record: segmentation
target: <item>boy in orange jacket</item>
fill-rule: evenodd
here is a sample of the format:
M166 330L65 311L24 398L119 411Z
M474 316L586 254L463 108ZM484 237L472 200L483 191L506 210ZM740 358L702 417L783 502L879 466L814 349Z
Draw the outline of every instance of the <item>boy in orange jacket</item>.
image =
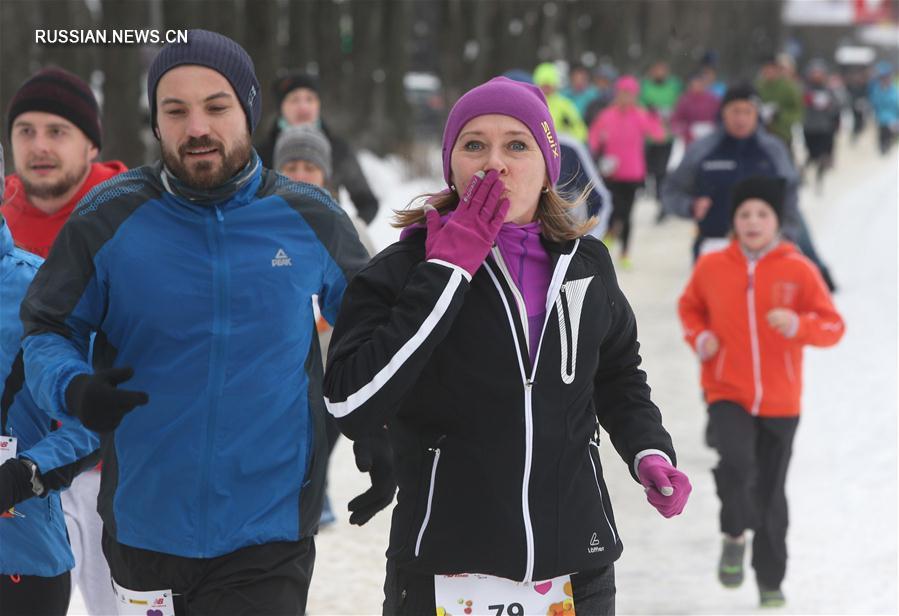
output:
M720 524L724 537L718 578L726 588L742 584L746 529L754 529L752 565L755 570L762 607L776 607L786 603L780 587L786 571L787 507L785 481L799 415L802 384L802 346L809 344L822 347L836 344L843 335L844 325L815 266L792 244L780 238L779 228L785 188L784 180L774 177L751 177L734 186L732 219L734 239L726 249L701 256L679 301L678 310L688 344L695 349L702 363L702 385L709 408L710 423L720 458L713 472L721 505Z

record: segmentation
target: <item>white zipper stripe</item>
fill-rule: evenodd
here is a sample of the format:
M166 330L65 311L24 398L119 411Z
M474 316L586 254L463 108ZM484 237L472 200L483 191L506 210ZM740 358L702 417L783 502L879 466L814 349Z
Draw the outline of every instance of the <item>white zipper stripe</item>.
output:
M718 381L720 381L723 374L724 363L726 356L726 348L722 348L719 352L718 362L716 367L715 378Z
M747 297L751 348L755 394L751 410L751 414L754 416L758 415L763 393L762 385L758 333L755 304L754 300L755 294L755 283L754 278L756 262L750 261L748 270L749 284L747 291Z
M795 376L792 364L790 353L785 351L784 356L785 367L788 378L791 383L795 381Z
M532 463L533 431L531 397L531 385L526 376L525 370L511 309L498 279L491 268L485 267L498 291L509 321L516 350L521 375L525 391L525 459L522 485L521 500L526 542L526 569L523 581L530 582L533 570L534 548L533 530L530 517L528 495L529 477Z
M501 285L492 268L486 265L485 268L492 280L498 292L503 305L505 309L511 330L517 356L523 385L527 383L527 379L520 346L511 309Z
M420 547L424 533L428 525L431 512L437 468L441 450L437 447L434 451L428 497L425 515L417 537L414 555L418 557L420 551Z
M493 256L503 275L508 283L516 302L521 319L521 324L523 329L525 344L530 345L529 328L529 324L527 314L526 304L520 289L516 286L512 277L498 247L494 245L492 249ZM530 350L528 345L528 352Z
M612 535L613 541L617 544L618 541L617 536L611 524L605 511L603 500L603 495L598 478L598 474L595 463L593 460L588 447L588 457L591 463L593 470L594 477L599 495L601 507L604 517ZM599 448L598 444L591 440L589 444L597 448L597 455L599 455Z
M396 353L381 370L377 372L371 380L349 396L342 402L331 402L328 397L324 397L327 409L336 418L342 418L364 404L384 386L423 343L444 316L450 305L455 294L462 282L463 277L458 270L454 270L430 314L425 319L415 333Z
M558 261L547 293L546 314L542 331L539 340L534 362L532 369L531 380L535 377L544 335L551 314L551 310L556 301L569 265L579 246L580 239L577 239L571 253L560 256Z
M525 451L525 468L522 487L522 507L525 524L526 541L528 546L524 582L532 581L535 557L534 538L532 523L529 508L529 481L531 470L533 454L533 431L532 382L527 382L525 389L525 437L527 445Z
M527 553L524 582L532 581L535 553L532 523L530 517L528 497L529 480L533 451L533 426L531 390L534 376L536 372L543 340L552 307L570 263L581 241L577 239L571 252L560 257L553 274L547 295L546 314L540 336L530 379L528 379L526 374L511 309L498 279L490 266L485 263L485 268L494 283L507 314L513 337L525 392L525 466L522 487L522 507L525 529ZM503 273L510 286L515 288L507 273Z

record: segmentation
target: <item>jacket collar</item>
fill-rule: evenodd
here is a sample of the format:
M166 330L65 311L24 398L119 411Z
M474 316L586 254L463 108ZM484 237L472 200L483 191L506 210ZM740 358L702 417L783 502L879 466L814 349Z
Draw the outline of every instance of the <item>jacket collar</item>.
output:
M261 181L262 171L262 164L254 148L246 166L223 185L209 190L199 190L188 186L172 174L160 160L156 165L156 170L165 191L176 198L179 202L205 206L211 206L227 203L243 204L250 201L255 195Z

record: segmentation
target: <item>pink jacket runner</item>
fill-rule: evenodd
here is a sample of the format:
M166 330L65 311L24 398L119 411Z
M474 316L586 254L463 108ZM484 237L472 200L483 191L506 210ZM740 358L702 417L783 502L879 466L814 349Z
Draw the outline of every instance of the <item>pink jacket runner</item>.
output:
M602 111L590 126L589 143L591 150L595 155L601 152L603 157L614 157L618 164L607 177L614 181L640 182L645 178L646 170L644 151L644 142L647 137L660 141L665 138L664 128L659 118L636 106L623 109L616 105L611 105Z

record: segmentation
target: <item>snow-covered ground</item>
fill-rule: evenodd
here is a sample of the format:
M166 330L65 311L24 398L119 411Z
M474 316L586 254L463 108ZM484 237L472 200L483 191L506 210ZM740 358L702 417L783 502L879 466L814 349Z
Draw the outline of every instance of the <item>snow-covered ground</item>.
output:
M804 188L801 202L821 254L830 265L840 289L834 300L847 321L847 334L836 348L806 351L804 406L788 482L791 524L788 540L790 559L784 588L788 606L765 614L893 614L897 613L897 234L897 155L884 160L876 154L873 134L869 134L855 147L841 143L836 170L827 178L822 198ZM718 504L711 473L716 456L701 443L705 412L700 400L697 363L682 339L674 305L690 271L691 224L677 219L654 225L655 204L644 199L637 204L632 253L634 267L619 278L637 314L644 359L656 401L677 447L680 468L690 475L695 490L683 515L667 521L645 502L643 492L605 441L603 455L605 472L626 551L616 565L618 614L759 614L753 576L738 590L726 590L718 584L715 571L720 540L717 528ZM340 521L317 537L318 552L308 606L310 615L380 614L389 513L381 513L362 529L347 524L346 503L367 487L367 477L356 471L348 441L339 442L332 463L330 495ZM442 180L407 180L401 164L363 155L360 161L383 205L371 231L376 245L383 248L399 234L387 224L393 209L404 207L416 194L441 188ZM76 594L69 614L84 614L81 598Z

